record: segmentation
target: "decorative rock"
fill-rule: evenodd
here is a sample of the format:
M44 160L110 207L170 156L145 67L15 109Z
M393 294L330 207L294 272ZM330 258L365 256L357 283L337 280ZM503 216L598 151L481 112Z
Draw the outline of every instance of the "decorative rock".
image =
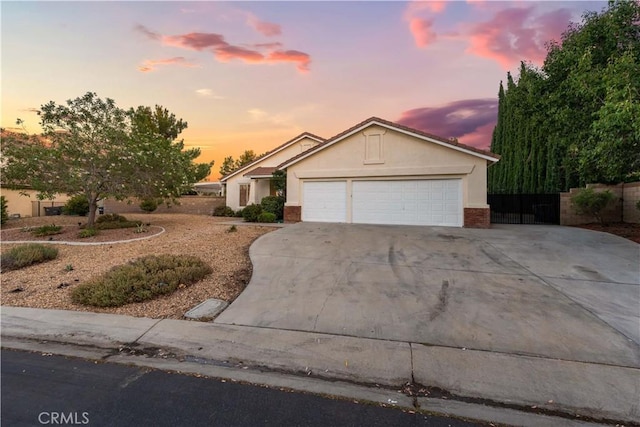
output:
M216 299L208 299L203 302L190 310L185 314L185 318L193 319L212 318L216 316L225 309L228 305L228 303L224 301Z

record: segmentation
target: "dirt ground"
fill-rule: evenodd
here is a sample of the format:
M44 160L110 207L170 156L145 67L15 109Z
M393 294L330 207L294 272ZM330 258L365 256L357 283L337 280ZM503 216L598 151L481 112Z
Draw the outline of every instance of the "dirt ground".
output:
M626 223L611 223L604 226L598 223L593 223L589 224L577 225L577 227L588 229L596 231L605 232L619 236L630 240L640 244L640 224Z
M236 232L229 232L230 225L221 223L230 219L199 215L175 214L126 214L127 219L139 220L148 225L142 233L135 229L105 230L95 237L84 239L76 237L79 230L78 222L86 222L85 218L60 216L10 220L2 229L2 252L11 247L11 240L40 240L90 242L114 242L109 244L75 246L53 243L59 250L58 259L19 270L0 273L0 294L3 305L99 312L156 318L180 318L190 309L209 298L216 298L231 302L239 295L250 279L252 269L248 254L249 247L254 240L275 228L238 224ZM137 303L115 308L101 308L80 306L71 302L70 294L72 289L90 278L103 273L111 268L139 257L154 254L188 254L198 256L215 270L210 276L195 284L178 290L173 294L142 303ZM65 226L63 234L40 238L32 237L30 233L21 231L23 228L53 223ZM146 238L150 238L126 243L114 243L120 240Z

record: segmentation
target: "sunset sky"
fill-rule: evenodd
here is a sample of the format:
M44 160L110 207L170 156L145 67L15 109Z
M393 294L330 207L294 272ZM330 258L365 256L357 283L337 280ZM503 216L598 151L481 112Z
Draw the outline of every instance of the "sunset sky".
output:
M558 39L570 21L579 21L585 10L602 11L607 2L504 2L475 0L448 2L359 1L284 2L1 2L2 126L11 130L17 118L23 118L29 132L39 132L37 109L50 100L60 103L91 91L103 98L113 98L121 108L160 104L190 124L182 135L187 145L201 147L201 161L215 160L212 177L215 181L223 158L251 149L260 154L305 131L328 138L369 117L376 116L444 137L457 137L461 142L481 148L488 148L496 118L498 85L510 69L516 76L521 59L540 66L546 54L545 41Z

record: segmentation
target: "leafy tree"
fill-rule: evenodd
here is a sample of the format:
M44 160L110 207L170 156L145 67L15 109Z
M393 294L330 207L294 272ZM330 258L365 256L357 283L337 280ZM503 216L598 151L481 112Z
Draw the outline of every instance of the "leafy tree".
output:
M236 161L232 156L225 157L219 171L222 177L231 174L236 170L254 161L261 156L256 155L253 150L245 150Z
M8 186L27 185L39 192L39 197L50 197L57 193L85 196L89 203L88 228L94 225L98 199L108 197L123 199L129 197L153 197L167 199L178 197L182 191L207 175L213 163L197 164L193 162L201 152L197 149L184 150L184 142L174 140L187 125L161 107L154 108L140 107L126 111L117 107L112 99L101 99L94 93L88 92L84 96L67 101L63 106L52 101L42 106L40 110L42 137L14 134L3 141L2 152L4 162L2 166L3 179Z
M501 161L489 169L489 187L491 192L552 192L563 191L592 182L614 183L623 181L628 182L640 179L640 74L640 2L627 0L614 0L601 13L589 12L584 15L581 23L571 25L564 34L560 43L550 42L543 67L539 70L522 63L517 82L508 73L506 89L500 84L498 122L494 131L491 149L502 156Z
M221 176L225 176L231 174L236 168L236 163L232 156L227 156L223 161L219 171Z
M243 166L252 162L258 157L253 150L245 150L245 152L241 154L237 161L236 162L236 168L239 168Z

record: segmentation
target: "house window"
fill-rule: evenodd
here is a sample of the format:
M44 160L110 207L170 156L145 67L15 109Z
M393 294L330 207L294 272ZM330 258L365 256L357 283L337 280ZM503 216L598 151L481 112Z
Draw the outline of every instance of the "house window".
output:
M239 206L243 207L247 206L247 205L249 198L250 188L250 184L240 184L239 205Z
M385 131L378 129L373 129L364 132L365 145L364 164L380 164L384 163L384 135Z

